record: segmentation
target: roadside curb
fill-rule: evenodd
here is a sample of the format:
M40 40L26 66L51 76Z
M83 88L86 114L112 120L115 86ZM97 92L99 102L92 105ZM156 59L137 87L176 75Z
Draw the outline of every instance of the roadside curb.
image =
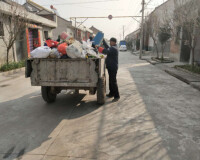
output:
M200 77L196 75L186 72L182 70L174 69L170 68L172 69L166 69L165 72L174 77L184 82L194 88L200 91Z
M146 61L153 65L159 64L159 62L149 59L145 59Z
M190 82L186 79L179 75L174 73L174 72L167 70L165 70L165 72L174 77L188 84L190 84Z
M142 60L144 60L153 65L159 64L159 62L146 58L142 58Z
M197 74L189 71L180 67L176 67L176 69L181 71L186 72L189 74L191 74L195 76L200 78L200 75Z
M199 90L200 92L200 82L198 83L192 82L190 85L194 88Z
M6 76L14 74L20 72L24 71L25 73L25 67L17 69L15 69L10 71L4 72L0 72L0 76Z

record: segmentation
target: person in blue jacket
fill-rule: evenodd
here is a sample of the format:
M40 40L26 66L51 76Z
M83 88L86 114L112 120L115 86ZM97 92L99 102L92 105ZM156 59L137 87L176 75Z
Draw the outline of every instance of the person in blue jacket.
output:
M98 48L99 52L107 55L106 62L106 67L108 71L109 77L109 89L110 91L108 95L107 93L107 97L111 98L114 97L113 102L118 101L120 98L117 82L117 78L118 64L118 57L119 53L117 45L117 39L115 38L111 38L110 41L110 48L108 45L105 41L106 40L103 40L103 44L105 48L104 48L97 46L96 47Z

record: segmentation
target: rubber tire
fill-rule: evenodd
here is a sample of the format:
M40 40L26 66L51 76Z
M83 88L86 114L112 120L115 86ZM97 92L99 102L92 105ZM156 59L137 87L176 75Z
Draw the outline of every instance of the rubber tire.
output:
M79 89L75 89L74 94L75 95L79 95Z
M42 96L45 102L46 100L47 103L51 103L55 102L57 96L56 92L55 94L51 93L51 88L50 87L42 86L41 89Z
M103 78L99 78L98 82L97 91L97 103L101 105L105 104L106 98L106 82L105 77L101 77Z

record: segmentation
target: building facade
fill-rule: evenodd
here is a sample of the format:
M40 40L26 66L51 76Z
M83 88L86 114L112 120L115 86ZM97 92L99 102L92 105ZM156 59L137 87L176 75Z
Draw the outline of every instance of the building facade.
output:
M139 50L140 46L140 29L137 30L131 33L125 37L125 42L126 40L127 44L128 49L134 51L134 52Z
M154 9L155 10L148 15L145 20L144 29L144 44L143 49L149 51L153 51L155 57L156 55L155 43L149 33L148 29L151 28L156 32L156 28L158 30L161 26L162 28L165 23L167 23L169 19L174 19L175 15L175 11L176 12L183 6L187 6L191 2L196 1L194 0L187 0L179 1L173 0L169 0ZM181 29L177 29L176 34L171 36L173 37L169 39L165 45L164 54L165 57L169 57L174 60L177 61L185 62L189 62L191 57L190 53L191 51L188 45L188 43L193 43L187 39L187 33L184 31L183 26L180 26ZM195 61L200 61L200 36L197 38L195 50ZM159 22L159 26L156 27L154 26L156 22L151 23L151 27L147 25L147 21L153 17L156 17L158 22ZM156 40L159 54L161 55L161 44L158 39L158 35L155 36ZM188 8L189 13L190 12L194 12L197 11L193 9ZM137 33L133 32L131 36L136 38ZM196 33L198 34L200 33L200 29L196 27ZM198 13L199 13L199 9L197 8L198 9Z
M99 32L103 32L93 26L92 26L88 29L92 30L94 36Z
M20 33L16 39L14 44L11 49L9 55L9 60L12 61L14 60L19 61L24 59L30 56L31 51L39 46L43 45L45 37L45 32L48 32L48 34L52 35L52 29L57 27L57 23L48 19L39 16L34 13L29 12L22 6L18 4L14 4L19 6L19 11L16 12L23 12L26 17L20 17L22 18L26 18L27 21L24 28L23 28L21 33ZM0 43L1 47L0 54L0 64L4 64L6 62L7 54L6 50L6 46L2 38L3 35L5 40L9 40L9 34L7 29L7 26L11 26L12 22L13 21L3 21L0 17L0 25L1 25L3 29L1 34L0 35ZM1 13L9 18L12 13L12 5L13 5L9 0L5 1L0 1L0 11Z

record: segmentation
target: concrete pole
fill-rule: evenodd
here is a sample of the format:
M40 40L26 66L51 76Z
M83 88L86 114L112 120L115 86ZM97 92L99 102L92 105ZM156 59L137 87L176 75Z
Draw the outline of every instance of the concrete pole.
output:
M126 26L123 26L123 41L124 39L124 31L125 33L124 27Z
M75 40L77 37L77 29L76 26L77 28L76 23L76 17L75 19Z
M141 25L140 38L140 53L139 58L142 59L143 48L144 36L144 10L145 0L142 0L142 20Z

